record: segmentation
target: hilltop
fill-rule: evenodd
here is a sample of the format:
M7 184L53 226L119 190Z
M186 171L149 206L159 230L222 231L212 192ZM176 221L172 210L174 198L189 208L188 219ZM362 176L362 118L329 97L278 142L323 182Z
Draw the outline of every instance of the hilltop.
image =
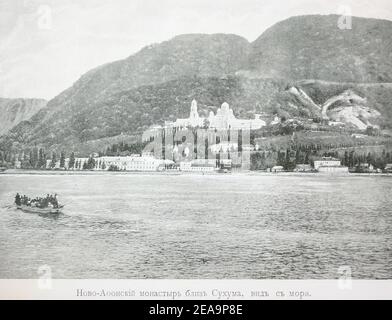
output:
M267 30L251 44L252 49L249 59L248 72L253 76L280 78L296 80L311 79L340 82L373 83L392 82L392 22L387 20L352 17L352 29L341 30L338 26L339 15L312 15L293 17L278 23Z

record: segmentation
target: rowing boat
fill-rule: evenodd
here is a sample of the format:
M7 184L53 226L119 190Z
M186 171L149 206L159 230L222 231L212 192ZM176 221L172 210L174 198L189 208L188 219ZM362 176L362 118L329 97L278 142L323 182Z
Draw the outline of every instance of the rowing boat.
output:
M19 205L18 207L17 205L17 209L21 210L25 212L31 213L46 214L57 214L61 213L61 209L65 206L62 205L57 208L50 207L42 208L34 206L23 205Z

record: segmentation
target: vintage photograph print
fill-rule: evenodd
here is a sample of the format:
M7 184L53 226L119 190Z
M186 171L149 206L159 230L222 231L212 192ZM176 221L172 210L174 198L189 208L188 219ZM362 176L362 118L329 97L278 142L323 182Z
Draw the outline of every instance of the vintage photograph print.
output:
M94 280L96 288L102 288L104 279L113 281L111 296L123 298L201 299L282 298L277 292L292 292L285 298L316 298L318 284L329 283L321 296L355 298L375 294L392 297L392 229L392 9L391 0L294 0L186 0L0 0L0 288L0 298L68 298L71 291L75 298L108 298L93 294L80 281ZM285 290L273 287L283 282Z

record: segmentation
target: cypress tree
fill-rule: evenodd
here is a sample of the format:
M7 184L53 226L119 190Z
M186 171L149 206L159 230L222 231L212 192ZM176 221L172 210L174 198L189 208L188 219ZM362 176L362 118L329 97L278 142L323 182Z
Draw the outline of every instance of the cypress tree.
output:
M46 157L43 149L41 148L40 147L39 151L38 168L42 169L43 168L46 166Z
M68 167L70 169L74 168L75 164L75 156L73 151L70 156Z
M34 167L34 164L33 153L31 150L29 153L29 161L30 167Z
M309 152L306 152L304 162L304 164L310 164L309 161Z
M349 157L348 152L346 149L344 156L343 165L345 166L349 166Z
M56 154L54 151L52 154L52 159L50 164L50 168L53 168L51 169L55 168L57 160Z
M38 166L38 150L37 148L33 148L33 149L30 153L30 164L32 168L37 168Z
M60 168L64 168L65 166L65 153L62 151L60 155Z

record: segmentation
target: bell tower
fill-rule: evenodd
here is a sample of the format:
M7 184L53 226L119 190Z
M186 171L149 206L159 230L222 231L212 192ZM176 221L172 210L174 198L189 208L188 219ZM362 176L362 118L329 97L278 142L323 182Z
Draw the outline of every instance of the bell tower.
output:
M197 101L195 100L193 100L191 106L190 118L189 118L191 126L196 127L199 123L199 116L197 108Z
M191 106L190 118L198 118L197 102L196 100L193 100Z

